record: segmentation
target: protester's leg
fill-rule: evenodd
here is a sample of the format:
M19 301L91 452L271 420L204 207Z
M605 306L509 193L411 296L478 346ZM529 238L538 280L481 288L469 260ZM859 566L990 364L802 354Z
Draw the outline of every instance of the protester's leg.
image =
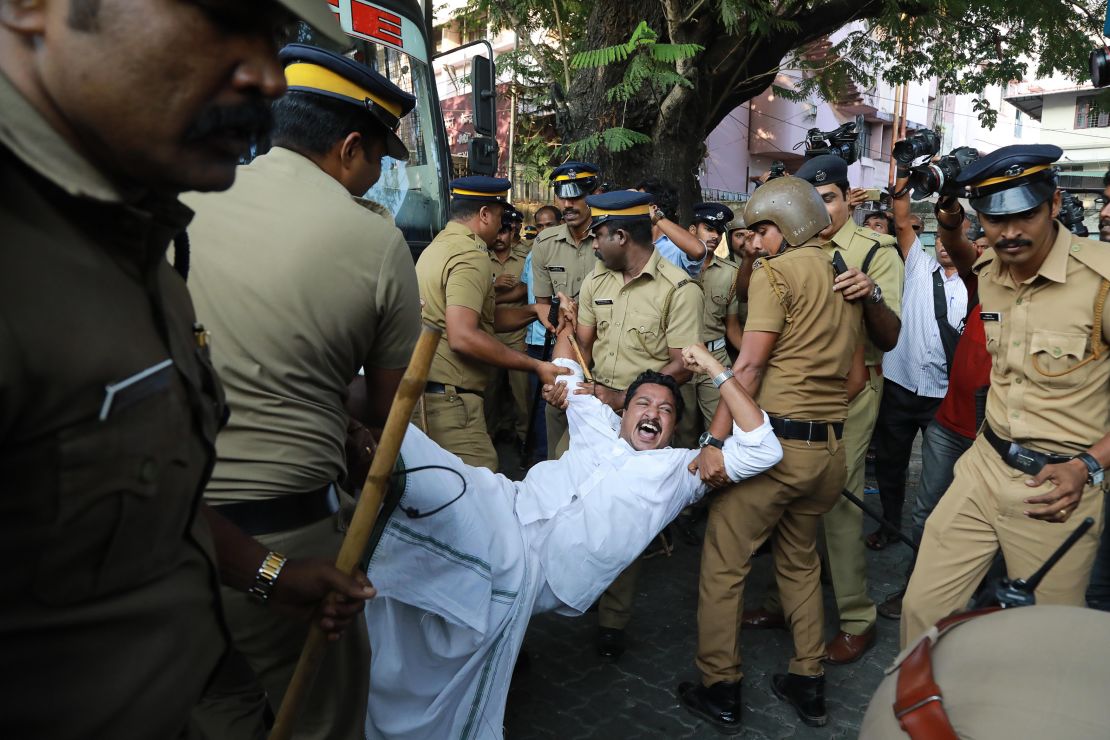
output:
M497 454L487 432L482 398L472 393L447 393L441 394L425 393L423 398L427 420L426 434L441 447L458 456L467 464L496 471L498 466ZM414 423L420 424L414 414Z
M1100 543L1096 554L1091 576L1086 595L1087 603L1090 608L1106 611L1110 611L1110 533L1110 528L1104 527L1100 539ZM1105 498L1104 500L1104 517L1105 515Z
M839 614L840 630L851 635L862 635L876 623L876 608L867 591L867 565L863 535L863 512L845 497L840 495L833 507L822 519L828 556L829 572ZM844 428L843 445L845 449L847 473L844 488L862 500L865 480L866 454L879 410L883 379L874 369L869 369L869 381L850 405Z
M624 630L630 621L633 613L633 607L637 581L642 566L642 562L638 557L617 577L604 593L599 601L598 614L598 623L601 628L608 629Z
M775 572L787 621L792 631L795 652L788 671L797 675L814 676L823 674L822 660L825 656L824 615L820 582L820 563L816 548L817 531L821 514L827 512L841 496L846 476L844 447L832 439L826 447L812 447L798 454L803 457L812 477L810 492L787 507L777 526L773 540Z
M900 634L903 648L930 628L940 619L965 607L990 565L999 546L995 527L1001 515L993 492L1001 480L990 466L988 455L998 455L981 439L957 463L953 482L926 522L917 561L904 598Z
M923 436L921 479L919 490L911 514L910 536L914 543L919 545L927 518L935 508L941 497L950 486L954 477L955 466L960 457L971 447L973 441L941 425L934 420L928 426Z
M788 485L780 478L781 464L761 475L725 489L711 498L700 569L698 611L698 646L696 665L702 676L702 684L707 687L719 682L735 682L741 679L740 628L745 582L754 552L770 535L791 497L786 491Z
M886 380L876 426L877 451L875 469L884 519L896 526L901 527L901 515L905 497L906 475L914 440L918 432L916 395L893 382Z

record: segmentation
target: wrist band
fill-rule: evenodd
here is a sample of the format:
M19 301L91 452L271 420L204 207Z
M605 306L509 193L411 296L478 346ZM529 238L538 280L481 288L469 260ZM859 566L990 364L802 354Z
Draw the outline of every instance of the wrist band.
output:
M265 557L256 574L254 583L248 591L248 595L260 603L265 604L271 596L277 579L287 560L284 555L271 551Z

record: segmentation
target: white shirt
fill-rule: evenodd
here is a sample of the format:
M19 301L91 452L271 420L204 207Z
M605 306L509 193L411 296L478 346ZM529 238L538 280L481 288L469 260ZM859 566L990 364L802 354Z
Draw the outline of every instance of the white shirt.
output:
M901 311L901 329L896 347L884 355L883 372L885 377L919 396L942 399L947 392L948 380L946 360L934 311L933 288L933 273L943 269L934 257L926 252L916 238L907 257ZM942 275L947 304L947 319L950 325L961 331L967 311L968 296L966 286L957 273L949 277Z
M429 465L450 467L409 473L400 506L428 512L456 497L465 481L467 493L438 513L422 518L409 518L400 507L388 519L367 571L379 594L364 609L372 649L366 729L367 739L464 738L482 740L501 739L505 704L513 669L531 614L552 610L581 615L681 510L707 492L699 477L686 470L697 451L685 449L635 451L618 436L619 418L595 397L570 394L567 413L572 447L561 459L535 465L521 483L464 463L410 425L400 452L406 470ZM724 448L726 468L731 479L755 476L779 462L782 451L765 414L761 426L747 433L735 427ZM576 374L560 378L574 387L583 379L578 364L558 359Z

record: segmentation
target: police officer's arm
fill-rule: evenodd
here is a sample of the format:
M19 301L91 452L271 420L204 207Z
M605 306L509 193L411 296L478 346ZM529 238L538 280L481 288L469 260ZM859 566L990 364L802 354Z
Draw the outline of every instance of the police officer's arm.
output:
M342 632L363 609L364 602L377 594L364 573L346 574L339 570L327 558L313 559L289 559L279 573L268 603L288 616L302 620L315 619L331 640L338 639ZM216 550L219 575L222 583L245 593L253 586L260 567L271 551L206 504L201 504L201 511L211 530Z
M738 349L741 345L743 330L739 315L740 307L740 298L737 293L732 298L726 309L725 322L725 336L729 344Z
M673 376L680 385L692 379L692 374L687 368L682 356L682 349L700 341L704 328L704 294L699 284L692 281L683 281L672 294L664 328L670 360L659 372Z
M895 224L895 235L899 249L902 254L904 260L908 259L910 252L918 238L917 234L913 229L913 222L911 215L910 195L906 189L908 181L908 176L899 175L894 187L892 202L892 212Z
M1088 471L1083 462L1074 459L1064 463L1046 466L1035 476L1026 480L1026 484L1032 488L1040 487L1047 482L1054 486L1048 492L1025 499L1025 504L1031 504L1036 507L1026 510L1025 514L1031 518L1044 520L1050 522L1064 522L1073 513L1080 502L1087 481ZM1104 469L1110 467L1110 432L1085 451L1096 459ZM1096 489L1091 495L1102 495Z
M865 347L862 341L857 344L856 349L853 354L852 363L846 381L846 389L849 402L853 401L864 388L868 380L868 375L865 362Z

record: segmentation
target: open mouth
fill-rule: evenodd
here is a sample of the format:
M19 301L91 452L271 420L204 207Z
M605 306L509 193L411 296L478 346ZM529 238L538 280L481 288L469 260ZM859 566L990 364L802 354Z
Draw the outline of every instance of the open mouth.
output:
M636 434L638 439L642 442L650 444L657 441L661 432L661 427L657 421L651 420L643 420L636 427Z

